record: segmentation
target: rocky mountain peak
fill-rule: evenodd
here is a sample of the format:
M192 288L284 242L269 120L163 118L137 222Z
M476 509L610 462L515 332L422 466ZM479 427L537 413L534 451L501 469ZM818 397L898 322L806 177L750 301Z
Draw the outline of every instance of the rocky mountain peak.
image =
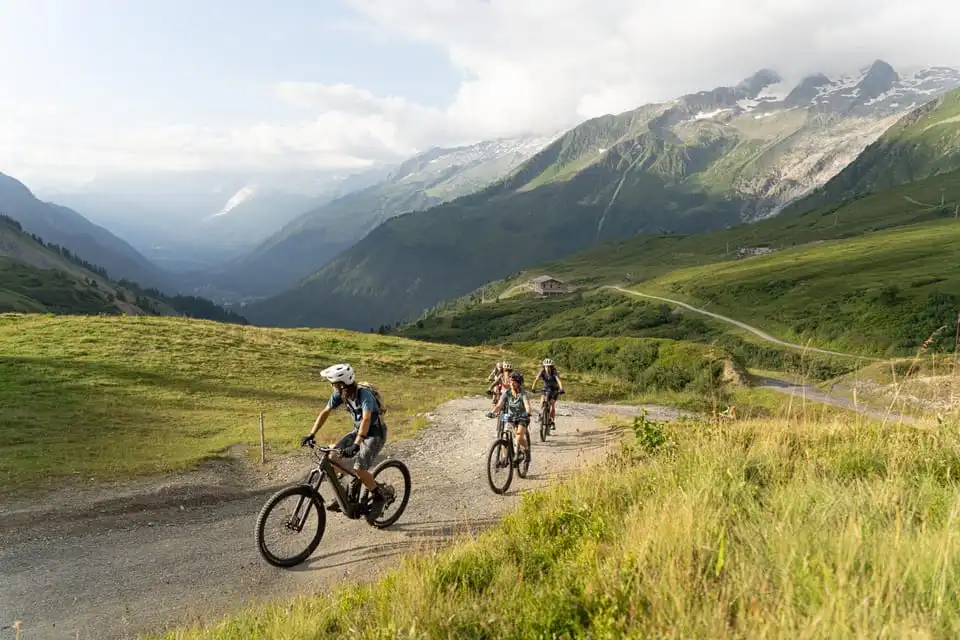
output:
M900 81L900 76L891 65L881 60L876 60L869 68L866 74L857 86L859 90L858 101L866 101L878 97L893 88L896 83Z
M748 78L739 83L738 88L747 93L749 98L755 97L766 87L782 82L783 78L775 71L769 68L765 68L760 70Z
M821 87L827 86L831 84L831 80L825 75L821 73L816 73L805 77L788 95L785 100L785 106L791 107L809 104L818 94Z

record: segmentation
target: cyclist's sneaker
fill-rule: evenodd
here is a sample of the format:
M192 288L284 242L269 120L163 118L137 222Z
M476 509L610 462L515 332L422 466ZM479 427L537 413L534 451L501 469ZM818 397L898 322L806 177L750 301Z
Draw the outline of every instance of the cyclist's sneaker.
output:
M371 493L371 497L369 505L369 514L375 519L381 515L385 506L386 500L383 492L379 486L378 488Z
M326 504L326 509L331 512L336 512L338 513L342 511L341 507L338 501L334 497Z

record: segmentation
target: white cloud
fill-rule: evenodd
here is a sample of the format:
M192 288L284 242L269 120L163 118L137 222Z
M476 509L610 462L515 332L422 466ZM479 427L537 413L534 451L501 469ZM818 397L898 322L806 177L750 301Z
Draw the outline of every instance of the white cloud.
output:
M443 47L469 80L464 81L449 112L456 124L487 134L514 131L539 124L564 125L579 119L615 112L689 92L735 82L763 67L774 67L791 76L822 69L829 72L856 67L881 57L895 64L950 64L960 61L960 43L951 33L960 15L960 4L943 0L919 0L908 5L900 0L661 0L488 0L445 1L437 0L352 0L352 4L382 28Z
M403 39L427 43L444 54L464 78L450 103L438 107L419 104L404 96L384 96L350 84L327 85L281 81L269 89L273 98L293 113L283 122L268 120L242 128L183 126L127 134L69 128L57 114L19 114L19 121L50 124L45 136L25 136L15 120L0 120L0 163L37 167L45 165L153 168L314 165L358 167L375 161L396 160L435 144L454 144L498 136L555 130L588 118L738 81L762 67L773 67L792 78L818 69L830 73L858 68L879 57L897 65L960 63L960 42L951 31L960 20L960 3L941 0L769 0L369 0L345 0L363 17L354 34L374 33L379 42Z

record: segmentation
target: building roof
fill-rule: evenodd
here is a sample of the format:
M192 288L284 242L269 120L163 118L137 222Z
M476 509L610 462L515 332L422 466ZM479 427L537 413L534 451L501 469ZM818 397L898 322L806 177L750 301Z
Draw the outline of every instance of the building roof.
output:
M547 275L543 275L533 279L531 282L539 284L545 283L551 281L562 282L557 279Z

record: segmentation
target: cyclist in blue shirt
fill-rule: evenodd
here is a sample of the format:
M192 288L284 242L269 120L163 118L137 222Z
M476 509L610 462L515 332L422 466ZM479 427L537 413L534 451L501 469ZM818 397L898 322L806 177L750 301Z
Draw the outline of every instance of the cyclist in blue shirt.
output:
M523 387L523 374L519 372L512 372L509 377L510 385L503 393L496 407L490 416L498 415L502 411L506 412L505 422L514 426L517 445L517 461L529 445L527 429L530 422L531 408L529 398Z
M380 407L374 392L368 388L357 385L353 368L348 364L337 364L323 370L320 375L333 385L334 391L326 406L319 414L309 434L301 439L301 446L314 440L315 434L323 425L333 410L344 404L352 415L354 420L354 428L334 446L342 450L344 457L351 458L356 456L354 467L357 476L371 493L372 499L371 512L375 513L383 508L384 498L380 489L369 470L386 441L387 429L380 415ZM334 499L326 506L329 511L340 511L339 503Z

